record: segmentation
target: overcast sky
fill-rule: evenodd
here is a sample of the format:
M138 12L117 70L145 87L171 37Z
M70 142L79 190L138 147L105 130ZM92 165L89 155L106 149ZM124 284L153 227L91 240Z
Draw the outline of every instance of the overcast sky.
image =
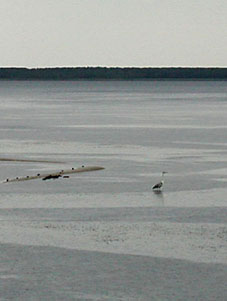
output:
M0 0L0 66L22 66L26 67L67 66L179 66L227 66L227 0Z

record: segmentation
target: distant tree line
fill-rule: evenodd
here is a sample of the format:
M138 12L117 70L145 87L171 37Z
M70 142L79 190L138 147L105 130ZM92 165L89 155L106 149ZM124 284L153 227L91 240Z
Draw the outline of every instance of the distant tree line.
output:
M142 79L151 80L177 80L182 79L219 80L227 80L227 68L197 68L179 67L157 68L125 68L113 67L109 68L105 67L77 67L73 68L63 67L57 68L35 68L31 69L27 68L0 68L0 80L144 80Z

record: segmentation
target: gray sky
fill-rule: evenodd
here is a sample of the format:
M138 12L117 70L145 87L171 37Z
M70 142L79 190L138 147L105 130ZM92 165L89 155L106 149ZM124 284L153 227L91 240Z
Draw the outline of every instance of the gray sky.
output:
M227 0L0 0L0 66L50 67L55 66L186 66L227 66Z

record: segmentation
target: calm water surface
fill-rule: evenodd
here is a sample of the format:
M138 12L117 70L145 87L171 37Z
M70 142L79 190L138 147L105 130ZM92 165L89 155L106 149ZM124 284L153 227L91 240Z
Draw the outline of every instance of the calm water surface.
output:
M227 84L223 81L130 81L22 82L0 81L0 158L62 161L62 163L18 162L0 161L0 181L10 178L48 172L85 165L98 165L106 168L100 171L73 175L69 178L49 181L36 180L0 185L0 279L3 284L0 294L6 300L189 300L224 300L226 296L227 212ZM160 179L161 171L168 171L163 194L153 194L151 187Z
M220 190L225 190L227 178L227 87L226 82L196 81L151 82L147 81L111 82L5 82L0 82L0 157L5 158L56 160L66 162L61 166L36 163L1 162L0 179L31 174L42 171L74 166L89 165L100 165L105 167L105 171L77 176L67 181L60 181L46 185L37 181L1 187L1 193L8 192L19 194L23 192L36 193L98 193L117 194L138 192L150 194L151 204L154 197L151 191L152 184L159 180L161 171L167 171L165 191L166 196L172 192L193 191L197 193L211 190L212 199L215 188L220 197ZM180 200L184 205L184 197Z

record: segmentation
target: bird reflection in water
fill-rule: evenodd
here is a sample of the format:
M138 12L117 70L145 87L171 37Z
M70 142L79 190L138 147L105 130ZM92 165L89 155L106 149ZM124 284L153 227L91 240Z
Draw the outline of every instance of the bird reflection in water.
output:
M155 195L155 201L156 201L158 206L163 206L164 204L164 200L165 200L163 191L161 190L153 190L153 192Z

